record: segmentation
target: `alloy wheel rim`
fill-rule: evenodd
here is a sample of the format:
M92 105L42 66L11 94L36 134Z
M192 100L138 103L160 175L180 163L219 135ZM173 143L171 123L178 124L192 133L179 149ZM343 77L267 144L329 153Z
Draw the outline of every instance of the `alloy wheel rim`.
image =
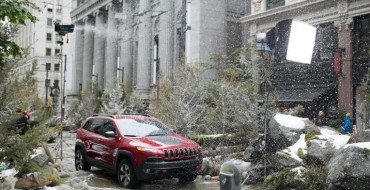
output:
M77 151L76 158L76 165L79 170L83 169L82 168L82 156L79 151L78 153Z
M126 186L130 183L130 170L128 165L127 164L123 164L120 169L120 179L122 183L123 181L123 185Z

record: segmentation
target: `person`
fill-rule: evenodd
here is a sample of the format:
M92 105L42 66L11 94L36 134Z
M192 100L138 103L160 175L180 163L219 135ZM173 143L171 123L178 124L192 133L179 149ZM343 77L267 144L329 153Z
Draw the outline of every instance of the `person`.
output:
M351 114L349 113L347 113L342 123L341 134L351 134L353 131L353 124L351 118L350 119Z
M320 127L322 126L326 126L328 125L328 121L326 117L325 116L324 112L321 110L318 112L318 115L315 121L315 124Z
M16 122L16 128L19 129L20 129L20 133L18 134L23 135L28 131L28 116L26 115L22 112L21 116Z
M30 119L30 111L29 113L26 109L24 112L23 110L23 115L26 117L28 118L26 119Z

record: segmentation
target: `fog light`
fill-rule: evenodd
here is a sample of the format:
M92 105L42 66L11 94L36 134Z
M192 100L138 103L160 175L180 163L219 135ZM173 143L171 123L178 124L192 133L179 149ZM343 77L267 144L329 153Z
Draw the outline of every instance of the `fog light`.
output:
M150 173L150 169L146 169L145 171L146 173Z

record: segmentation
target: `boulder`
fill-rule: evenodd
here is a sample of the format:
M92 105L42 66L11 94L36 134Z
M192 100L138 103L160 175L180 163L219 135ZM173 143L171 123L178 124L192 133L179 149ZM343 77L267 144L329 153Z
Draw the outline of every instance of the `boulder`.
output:
M306 163L310 165L312 165L323 166L327 164L336 151L335 147L329 142L325 140L311 140L310 142L310 146L307 147L307 156Z
M275 167L280 168L291 167L289 168L301 166L302 164L302 163L295 159L291 157L292 156L282 152L277 152L274 154L272 154L268 156L268 160L269 164Z
M32 162L33 160L38 166L42 167L48 164L50 161L48 156L44 154L38 154L36 155L32 158Z
M33 173L25 175L16 182L14 188L17 189L33 189L43 187L52 183L51 181L46 179L40 174L36 172L34 173Z
M327 165L330 160L335 153L335 152L341 148L346 145L350 138L348 135L342 135L338 134L335 130L328 127L321 127L320 129L321 135L317 135L312 138L314 139L308 140L307 147L306 163L310 165L314 165L321 166Z
M370 143L369 142L365 143L349 144L343 148L336 152L333 157L330 161L328 165L328 174L326 182L328 186L328 190L342 189L351 190L364 190L369 189L370 185L370 152L368 148L370 148Z
M299 140L301 134L305 134L313 132L315 132L319 133L319 130L309 119L305 118L301 118L289 115L281 114L277 114L270 120L269 125L269 133L272 139L276 142L278 142L276 145L276 149L279 150L283 149L289 146L290 146Z

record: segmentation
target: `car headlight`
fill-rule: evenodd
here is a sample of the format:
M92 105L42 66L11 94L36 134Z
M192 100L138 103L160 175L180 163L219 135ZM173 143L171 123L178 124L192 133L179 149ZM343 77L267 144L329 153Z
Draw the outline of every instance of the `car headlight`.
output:
M141 147L136 147L136 148L138 151L147 152L157 153L157 150L156 149Z

